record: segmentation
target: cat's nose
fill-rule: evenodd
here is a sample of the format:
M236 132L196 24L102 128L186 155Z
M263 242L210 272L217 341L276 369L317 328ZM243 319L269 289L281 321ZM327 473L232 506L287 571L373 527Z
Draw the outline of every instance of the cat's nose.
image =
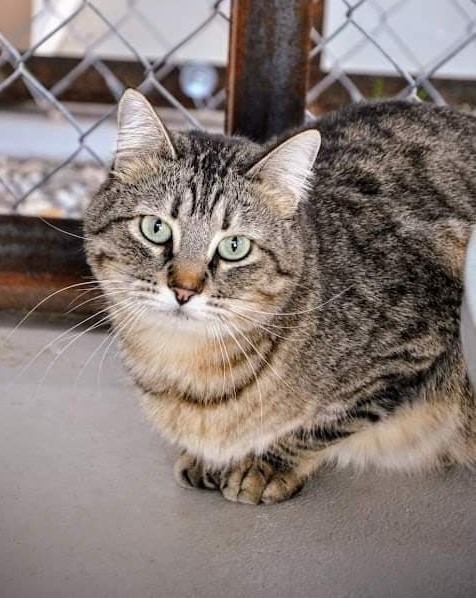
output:
M174 292L177 302L181 305L185 304L186 303L190 300L192 296L198 294L197 291L178 287L172 287L172 291Z

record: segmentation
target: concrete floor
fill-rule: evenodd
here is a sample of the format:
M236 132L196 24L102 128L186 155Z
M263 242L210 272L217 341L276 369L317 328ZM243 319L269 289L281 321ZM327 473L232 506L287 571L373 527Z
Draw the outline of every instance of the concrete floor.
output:
M230 504L215 493L180 489L172 479L173 452L145 422L134 393L111 349L98 372L107 340L82 369L106 335L102 332L84 334L59 357L57 348L66 344L64 338L46 349L25 371L24 366L64 328L44 320L20 328L0 351L0 597L4 598L86 598L283 597L352 597L459 598L476 596L476 475L460 470L417 477L370 473L330 472L320 475L295 500L271 508ZM4 318L0 338L11 328L11 322Z

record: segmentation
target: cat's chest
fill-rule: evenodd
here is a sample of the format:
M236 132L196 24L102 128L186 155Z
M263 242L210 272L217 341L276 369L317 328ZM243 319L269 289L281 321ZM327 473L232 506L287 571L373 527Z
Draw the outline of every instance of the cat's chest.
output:
M155 327L150 329L144 328L122 338L122 347L126 364L139 384L153 391L158 391L166 387L175 388L177 392L195 389L198 392L207 392L207 386L214 385L216 378L220 376L220 363L218 347L211 338L189 334L168 328L163 329Z
M278 403L285 399L283 392L278 392L279 383L275 368L260 370L256 354L246 353L229 339L181 334L177 332L175 337L163 338L156 329L144 329L141 333L123 338L122 345L126 365L138 385L142 389L144 405L155 425L172 441L187 449L191 454L200 455L209 462L220 463L246 454L251 451L260 452L275 438L293 428L304 410L297 400L286 412L278 408Z

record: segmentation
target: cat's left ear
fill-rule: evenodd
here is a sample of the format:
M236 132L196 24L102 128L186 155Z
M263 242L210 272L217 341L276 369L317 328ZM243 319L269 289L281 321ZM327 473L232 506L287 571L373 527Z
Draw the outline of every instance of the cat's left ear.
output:
M249 169L245 176L252 179L259 179L269 184L274 188L283 188L290 192L296 199L294 207L305 197L309 188L309 180L312 172L312 168L318 153L321 143L320 133L315 129L310 129L301 132L291 137L272 150Z
M176 158L176 151L172 143L170 135L164 124L160 119L151 105L141 93L132 89L127 89L123 95L118 105L118 130L117 147L114 164L114 168L118 169L130 159L142 153L158 152L170 158Z

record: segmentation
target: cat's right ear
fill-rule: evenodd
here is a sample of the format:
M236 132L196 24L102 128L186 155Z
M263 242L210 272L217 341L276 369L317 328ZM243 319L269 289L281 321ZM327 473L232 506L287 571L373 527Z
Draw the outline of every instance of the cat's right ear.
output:
M145 152L157 152L175 160L177 156L168 131L150 104L142 94L132 89L127 89L120 100L118 108L118 131L117 146L114 163L114 169L118 170L133 157Z
M278 202L284 214L292 214L300 201L306 197L311 186L310 181L313 165L321 145L321 137L317 129L309 129L298 133L289 138L272 150L251 167L246 174L248 178L261 180L273 187L286 189L290 192L289 196Z

